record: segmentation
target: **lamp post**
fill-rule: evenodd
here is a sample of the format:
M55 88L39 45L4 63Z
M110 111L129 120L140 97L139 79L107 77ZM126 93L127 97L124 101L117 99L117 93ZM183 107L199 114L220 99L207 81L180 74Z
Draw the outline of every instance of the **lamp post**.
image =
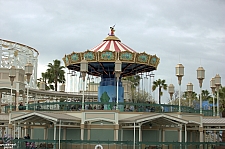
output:
M154 77L155 73L154 75L152 71L149 75L150 77L150 93L153 99L152 90L152 81L151 79L152 77L154 82ZM154 96L154 98L155 98L155 97Z
M200 114L202 114L202 84L205 77L205 69L204 71L203 67L199 67L197 70L197 79L199 80L200 92Z
M214 96L216 87L215 84L215 78L212 78L210 81L210 87L212 91L213 101L213 116L215 116L215 100Z
M171 104L172 105L172 97L174 93L174 85L172 84L171 83L168 87L168 93L170 94ZM172 106L171 107L171 113L172 111Z
M16 77L16 68L17 67L13 66L9 69L9 76L11 83L11 93L10 106L10 111L12 111L12 90L14 78Z
M25 74L27 77L27 99L26 106L26 110L28 110L28 105L29 99L28 95L29 97L29 88L30 78L32 74L33 70L33 65L31 63L27 63L25 66Z
M217 116L219 116L219 89L221 85L221 78L218 73L217 75L216 73L215 80L215 84L217 92Z
M188 83L187 86L187 91L189 99L189 108L191 105L191 95L193 91L193 84L192 83Z
M119 80L121 72L122 67L121 69L122 65L121 67L122 63L120 60L116 60L115 63L115 76L117 80L117 85L116 83L117 86L116 91L117 89L116 96L116 110L118 110L118 102L119 98L118 100L119 96Z
M82 103L82 110L84 110L84 96L85 84L85 80L86 74L88 71L88 63L84 58L81 62L81 64L80 71L82 76L83 82L83 88Z
M168 87L168 93L170 94L171 104L172 102L172 97L174 93L174 85L172 84L171 83Z
M178 77L179 91L179 112L181 112L181 82L182 78L184 75L184 66L183 65L179 63L178 65L177 63L176 70L176 76Z

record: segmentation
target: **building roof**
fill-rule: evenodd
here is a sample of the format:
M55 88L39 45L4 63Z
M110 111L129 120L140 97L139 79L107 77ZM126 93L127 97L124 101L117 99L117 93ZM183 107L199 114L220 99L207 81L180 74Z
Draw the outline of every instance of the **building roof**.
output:
M204 126L208 125L209 126L225 126L225 118L203 118L203 120L202 121Z
M106 38L102 43L91 49L89 51L97 52L108 51L119 52L128 51L134 53L136 53L136 51L135 51L126 45L121 42L120 39L113 35L111 35L107 37Z
M0 114L0 121L8 121L9 119L9 115L7 114Z
M36 111L34 112L30 112L32 113L25 114L12 118L12 121L18 121L25 120L25 122L28 118L30 122L31 121L39 121L40 119L48 121L53 121L57 122L61 120L62 121L66 121L71 122L76 121L80 121L80 118L73 116L69 115L65 113L48 112L44 112Z
M126 119L120 120L120 122L127 123L133 123L131 122L141 123L146 122L153 121L158 124L161 125L166 125L181 124L179 123L183 124L187 124L189 122L183 119L172 116L165 114L157 114L149 115L143 114L141 115L140 115L132 117Z

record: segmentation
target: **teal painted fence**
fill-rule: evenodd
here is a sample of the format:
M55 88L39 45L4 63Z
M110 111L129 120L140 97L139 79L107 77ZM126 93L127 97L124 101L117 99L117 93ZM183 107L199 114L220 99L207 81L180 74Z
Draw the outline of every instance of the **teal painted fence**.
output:
M178 112L180 106L176 105L159 104L139 103L119 103L119 106L124 106L124 110L120 111L123 112L148 112L165 113ZM80 111L82 103L80 102L44 102L46 103L41 103L29 104L28 106L28 110L35 111L33 110L42 111ZM115 110L115 107L116 103L110 102L105 103L101 102L85 102L85 110L107 110L103 108L106 106L104 105L111 105L106 107L111 107L111 109L106 109L109 110ZM190 113L200 113L200 110L185 106L181 106L181 112ZM210 110L203 110L203 114L206 116L213 116L213 112L211 108ZM21 110L26 110L25 106L19 106L20 111ZM7 113L9 109L9 106L5 106L5 112ZM12 106L12 109L15 110L15 106Z
M15 149L37 148L38 149L59 149L59 141L60 143L60 149L81 149L79 148L86 149L94 149L96 145L101 145L105 149L133 149L134 144L135 145L135 149L161 149L162 147L165 149L186 149L184 148L191 149L199 149L201 145L203 149L212 149L217 146L225 146L225 142L174 142L141 142L125 141L109 141L91 140L87 141L75 140L41 140L35 139L37 140L31 140L20 139L16 140L13 140L11 143L15 144Z

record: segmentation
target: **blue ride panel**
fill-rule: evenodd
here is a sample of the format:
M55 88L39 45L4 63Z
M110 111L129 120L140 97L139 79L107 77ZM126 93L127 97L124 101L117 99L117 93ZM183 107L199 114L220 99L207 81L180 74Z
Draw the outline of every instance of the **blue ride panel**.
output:
M109 104L104 104L104 110L115 110L116 108L116 99L117 93L116 78L102 78L100 85L98 89L98 100L99 102L103 102L105 103L109 102ZM118 93L118 101L119 103L123 103L124 101L124 88L123 88L121 80L119 80ZM118 108L121 111L123 111L124 107L123 105L119 105Z

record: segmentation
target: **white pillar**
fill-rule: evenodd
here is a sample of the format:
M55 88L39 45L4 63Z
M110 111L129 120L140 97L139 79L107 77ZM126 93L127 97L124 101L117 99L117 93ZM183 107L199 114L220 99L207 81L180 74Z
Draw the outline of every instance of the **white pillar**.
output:
M203 134L203 128L201 127L202 128L198 131L200 131L199 134L199 142L203 142L204 141ZM203 149L203 144L200 144L199 148L202 149Z
M202 114L202 87L200 87L200 114Z
M2 108L1 110L2 105L1 107L2 103L2 92L0 92L0 113L2 113ZM0 53L1 55L1 51ZM0 59L1 60L1 57ZM1 65L1 62L0 63Z
M215 101L214 94L212 92L213 100L213 116L215 116Z
M159 142L162 142L162 136L161 138L162 134L162 129L160 127L159 132L159 139L158 137Z
M47 130L48 130L46 126L44 129L44 140L47 140L48 136L48 135L47 132L48 134Z
M16 123L14 123L14 131L13 129L14 138L16 138Z
M26 110L28 110L29 98L29 84L27 82L27 97L26 106Z
M18 137L17 135L18 139L20 139L21 135L20 137L21 134L20 123L19 121L18 126Z
M139 142L143 141L142 140L142 134L141 125L140 123L139 130Z
M181 83L179 86L179 112L181 112Z
M83 79L83 85L82 98L82 110L84 110L85 109L84 104L85 100L84 102L84 97L85 83L85 76Z
M81 140L84 140L84 128L81 128Z
M186 124L183 126L185 126L184 129L185 133L184 131L185 135L185 142L187 142L187 131Z
M25 126L24 129L24 136L26 136L28 132L28 126Z
M54 136L53 137L55 141L56 139L56 123L54 123Z
M61 121L60 119L59 126L59 145L58 149L60 149L61 145L60 146L61 140Z
M165 142L165 130L163 128L162 131L161 136L162 140L161 138L162 142Z
M121 127L121 141L123 141L123 129Z
M20 110L19 109L18 106L19 108L19 101L18 103L19 99L19 83L16 83L16 91L15 95L16 103L15 102L16 111Z
M33 135L34 135L33 131L33 127L31 127L31 130L30 139L33 139Z
M135 137L136 139L135 132L136 128L135 130L136 125L135 127L135 121L134 123L134 127L133 132L134 130L133 134L134 132L133 145L133 149L135 149L135 139L136 141Z
M65 126L63 129L63 140L66 140L66 134L67 128Z
M90 140L90 135L91 137L90 132L91 134L90 127L87 131L89 131L86 133L88 133L87 137L89 138L86 139Z
M24 138L25 134L24 131L25 131L24 127L21 127L21 138Z
M182 125L180 123L179 136L179 142L182 142Z
M203 142L204 141L203 136L203 130L200 130L199 135L199 142Z
M119 77L117 77L117 87L116 100L117 105L116 106L116 110L118 110L118 99L120 98L118 96L119 92L118 94L119 90Z
M116 128L114 131L114 141L118 141L118 130Z

